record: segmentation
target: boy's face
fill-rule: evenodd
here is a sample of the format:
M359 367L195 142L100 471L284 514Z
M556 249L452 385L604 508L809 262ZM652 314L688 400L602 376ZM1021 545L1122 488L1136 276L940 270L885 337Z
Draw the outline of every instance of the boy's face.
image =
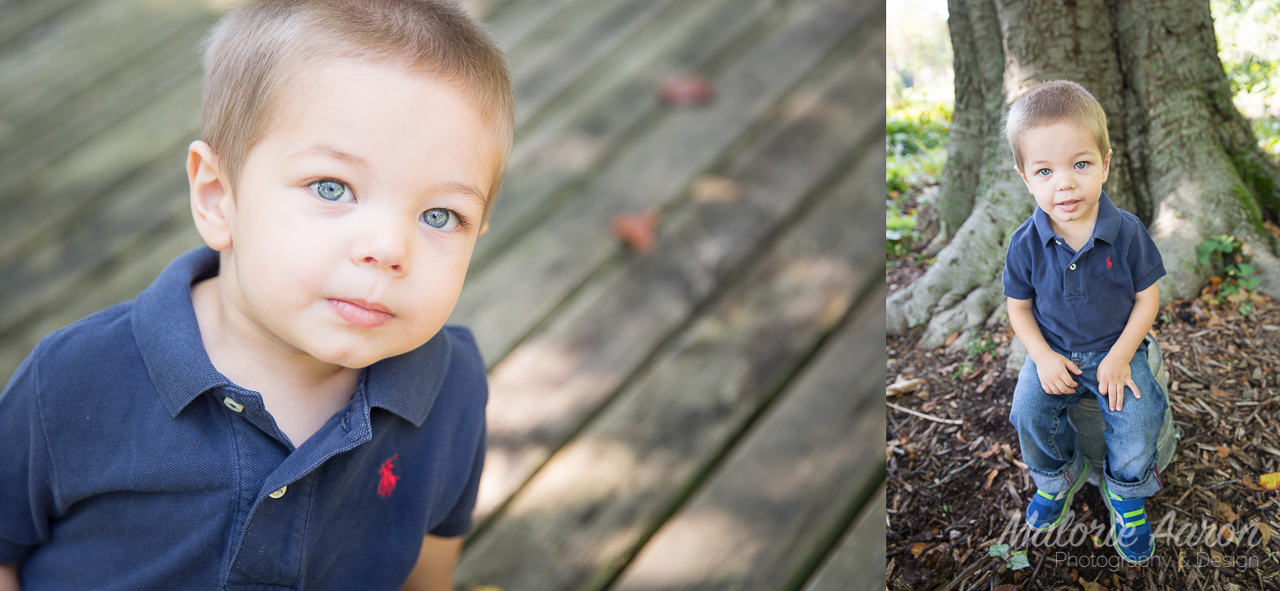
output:
M1023 135L1021 148L1023 163L1019 173L1041 209L1048 215L1056 231L1090 228L1096 217L1103 184L1107 178L1111 153L1101 154L1096 139L1092 133L1071 122L1064 121L1027 130Z
M290 86L267 135L248 154L232 200L228 194L217 202L227 221L219 285L223 300L231 304L224 327L239 327L248 334L232 336L270 343L293 355L304 354L327 363L356 368L415 349L438 333L457 301L481 221L501 160L494 132L464 94L447 83L391 65L344 59L318 69ZM201 230L208 244L220 250L219 245Z

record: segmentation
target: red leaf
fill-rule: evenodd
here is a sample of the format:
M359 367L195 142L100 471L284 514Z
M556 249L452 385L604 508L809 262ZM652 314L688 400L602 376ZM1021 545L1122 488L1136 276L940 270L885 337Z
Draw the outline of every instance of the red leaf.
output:
M634 214L623 214L615 216L611 222L611 229L614 235L630 249L635 252L645 254L652 250L656 242L656 229L660 219L660 214L656 208L649 208L642 212Z
M677 108L687 108L703 106L714 100L716 92L714 85L705 77L697 75L675 75L667 78L661 83L660 96L663 102L669 106Z

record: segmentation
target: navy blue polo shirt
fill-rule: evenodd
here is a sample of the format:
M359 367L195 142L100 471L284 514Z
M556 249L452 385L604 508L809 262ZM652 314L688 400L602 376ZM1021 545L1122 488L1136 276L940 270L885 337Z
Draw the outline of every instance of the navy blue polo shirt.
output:
M1165 274L1161 256L1145 227L1135 215L1117 208L1103 191L1098 204L1099 209L1092 238L1077 252L1054 233L1048 216L1040 207L1011 235L1002 279L1004 295L1019 300L1034 299L1033 312L1046 341L1052 346L1069 352L1106 351L1117 341L1129 319L1137 293L1149 287Z
M266 411L260 395L231 383L214 369L203 347L189 291L192 283L217 274L217 253L203 246L177 257L137 299L109 308L43 338L0 394L0 431L5 445L0 457L0 563L19 563L24 591L61 590L399 590L416 562L424 535L459 536L469 531L485 449L484 411L487 398L485 368L469 330L448 326L420 348L365 368L350 402L296 450Z

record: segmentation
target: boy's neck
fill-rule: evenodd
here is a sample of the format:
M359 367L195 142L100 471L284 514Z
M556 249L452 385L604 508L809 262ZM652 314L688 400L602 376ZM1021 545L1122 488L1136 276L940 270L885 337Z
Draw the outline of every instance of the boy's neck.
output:
M1093 235L1096 225L1099 207L1095 206L1089 217L1071 222L1064 223L1049 217L1050 224L1055 234L1067 241L1073 249L1078 250L1085 245Z
M229 380L239 386L260 393L267 410L296 447L308 438L335 413L346 406L354 392L361 370L322 362L301 351L287 351L278 344L243 337L254 333L236 325L237 314L227 312L233 304L225 299L218 286L219 278L215 277L195 284L191 287L192 300L204 347L213 366Z

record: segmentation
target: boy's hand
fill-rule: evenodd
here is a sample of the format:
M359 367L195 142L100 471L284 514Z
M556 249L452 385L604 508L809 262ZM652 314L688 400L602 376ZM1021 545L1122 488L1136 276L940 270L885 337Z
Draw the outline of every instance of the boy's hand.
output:
M1136 398L1142 397L1131 377L1130 364L1131 359L1122 359L1117 355L1107 354L1100 363L1097 372L1097 376L1100 392L1108 397L1109 407L1112 411L1119 411L1123 408L1124 389L1126 385L1132 390Z
M1042 388L1047 394L1064 395L1073 393L1078 384L1072 378L1072 374L1079 375L1083 372L1070 360L1058 353L1050 351L1044 360L1034 359L1038 375Z

